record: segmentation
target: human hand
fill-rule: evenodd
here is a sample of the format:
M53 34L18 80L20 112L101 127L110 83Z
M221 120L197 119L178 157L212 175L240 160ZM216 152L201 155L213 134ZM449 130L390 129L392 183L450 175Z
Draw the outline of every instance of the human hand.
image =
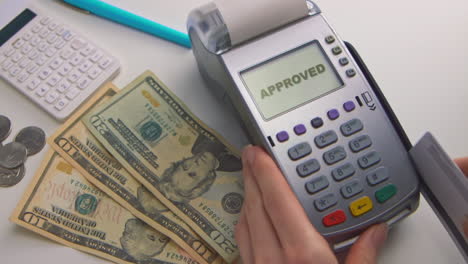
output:
M236 227L235 237L240 249L240 254L244 264L306 264L315 263L319 264L338 263L337 259L327 242L311 224L302 207L275 163L261 148L249 146L244 149L242 159L245 190L245 198L239 222ZM380 224L372 227L363 233L350 250L346 260L347 264L367 264L376 263L378 251L386 240L388 228L386 224Z
M463 157L465 158L458 158L454 160L455 162L460 168L465 175L466 176L468 177L468 157ZM468 216L465 216L465 220L463 226L464 233L466 238L468 238Z

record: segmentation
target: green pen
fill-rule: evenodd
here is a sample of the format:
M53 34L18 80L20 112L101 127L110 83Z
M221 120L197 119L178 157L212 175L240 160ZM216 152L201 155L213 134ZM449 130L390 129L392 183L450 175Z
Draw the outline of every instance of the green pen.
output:
M89 12L101 17L105 18L124 25L134 28L153 35L170 41L191 49L191 43L187 34L168 27L158 23L106 3L99 0L62 0L71 5Z

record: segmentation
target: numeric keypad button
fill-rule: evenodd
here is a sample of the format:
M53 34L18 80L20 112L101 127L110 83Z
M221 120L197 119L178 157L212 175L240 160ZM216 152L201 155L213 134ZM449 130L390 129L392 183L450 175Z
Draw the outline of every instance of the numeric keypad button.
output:
M374 151L371 152L359 158L358 161L359 166L363 169L366 169L380 162L381 159L378 153Z
M329 130L315 137L314 141L317 147L322 148L326 147L336 142L337 142L338 138L337 134L332 130Z
M323 211L335 205L338 201L337 197L333 193L329 193L315 200L314 203L315 206L318 211Z
M350 198L358 194L363 191L363 188L361 184L357 181L351 181L343 186L341 189L341 193L344 198Z
M334 164L346 158L346 153L344 148L340 146L338 146L324 153L323 156L324 161L329 165L330 165Z
M358 152L363 150L371 146L372 144L372 142L369 136L365 135L362 135L350 141L349 145L350 149L354 152Z
M313 194L314 194L322 190L327 188L329 185L329 183L327 179L324 175L317 177L307 182L305 186L308 193Z
M388 173L388 169L384 167L379 167L374 171L370 173L366 176L368 184L371 186L374 186L388 179L389 175Z
M315 159L311 159L298 165L296 168L297 173L302 177L305 177L320 170L320 166L319 162Z
M306 142L302 142L304 143L300 143L292 147L288 150L288 154L291 160L297 160L304 157L308 155L312 152L311 146Z
M340 181L345 179L351 176L355 173L355 169L353 165L351 163L347 163L345 164L340 166L332 170L332 176L336 181Z
M362 130L363 129L363 125L361 121L358 119L353 119L341 125L340 128L341 131L344 136L349 136L358 132Z

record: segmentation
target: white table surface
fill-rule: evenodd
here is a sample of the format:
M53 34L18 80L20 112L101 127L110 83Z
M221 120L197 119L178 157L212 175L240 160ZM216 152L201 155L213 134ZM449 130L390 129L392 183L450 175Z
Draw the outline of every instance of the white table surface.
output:
M373 74L413 143L426 131L432 131L452 157L468 155L468 106L468 33L468 3L464 0L412 0L378 1L366 0L342 1L338 0L316 0L324 14L343 38L354 44ZM246 141L234 119L211 94L199 75L195 60L190 50L151 36L93 16L81 13L67 7L55 0L36 0L54 16L82 32L120 59L122 66L121 73L113 82L122 88L146 69L152 70L202 119L238 147L242 147ZM10 223L8 219L40 163L46 151L27 159L25 179L16 186L0 189L0 263L105 263L106 261L58 244ZM417 212L396 226L390 233L388 242L382 252L378 263L465 263L443 227L425 201L421 199L421 204ZM0 79L0 113L12 119L13 129L12 134L4 143L8 143L21 128L31 125L42 127L49 136L61 125L46 114L4 81ZM184 32L187 12L207 1L203 0L175 1L168 0L106 0L109 2Z

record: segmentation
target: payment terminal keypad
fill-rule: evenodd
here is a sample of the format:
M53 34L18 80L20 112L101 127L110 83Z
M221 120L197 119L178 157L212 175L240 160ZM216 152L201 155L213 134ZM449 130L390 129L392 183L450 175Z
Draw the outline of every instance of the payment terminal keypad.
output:
M358 118L348 118L337 125L338 130L330 129L318 132L324 123L324 119L316 117L311 120L309 129L301 123L293 127L295 136L308 139L292 146L288 148L288 155L291 161L295 164L297 176L304 179L304 187L314 205L314 209L322 214L322 223L324 227L331 227L346 222L348 217L359 217L373 210L375 205L370 197L373 195L377 204L383 204L397 193L397 187L390 183L385 184L389 179L388 169L381 165L381 157L378 152L372 149L372 139L366 132L364 123ZM339 120L346 118L346 114L355 110L355 105L353 101L348 101L343 104L344 114L340 115L339 111L334 108L326 112L329 122L340 122ZM340 208L340 200L345 200L348 208ZM313 156L314 148L323 154ZM338 184L339 188L330 188L330 184ZM315 136L306 136L315 132ZM282 130L277 136L281 133L288 133Z

